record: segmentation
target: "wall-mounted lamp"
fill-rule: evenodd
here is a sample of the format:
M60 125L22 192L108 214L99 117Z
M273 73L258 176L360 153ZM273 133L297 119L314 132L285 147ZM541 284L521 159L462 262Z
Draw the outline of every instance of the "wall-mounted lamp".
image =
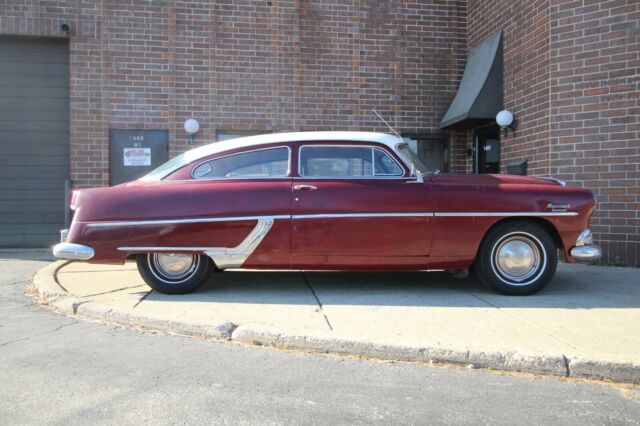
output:
M186 120L184 124L184 128L188 135L189 135L189 139L190 143L193 143L195 134L199 131L199 124L197 120L193 118L190 118Z
M513 133L516 128L516 121L514 115L510 111L506 110L501 110L496 116L496 121L499 126L503 129L505 139L508 135L508 130L511 129Z

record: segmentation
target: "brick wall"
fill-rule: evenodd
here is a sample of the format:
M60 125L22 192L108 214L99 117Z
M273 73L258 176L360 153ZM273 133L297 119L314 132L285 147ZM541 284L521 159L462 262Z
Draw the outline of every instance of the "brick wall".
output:
M640 65L640 3L633 0L610 1L568 0L513 1L509 0L468 0L468 46L472 46L496 30L504 29L504 91L505 107L516 114L518 127L516 132L502 141L501 164L524 158L529 159L529 174L553 176L592 190L596 195L598 208L591 225L596 240L604 247L605 263L631 265L640 265L640 103L639 99ZM467 132L467 145L471 146L471 132Z
M517 121L517 131L506 138L501 134L501 170L506 173L506 163L516 160L528 159L528 169L530 174L547 175L549 166L548 138L549 134L549 11L547 0L468 0L468 24L467 43L470 48L499 29L503 29L504 91L504 107L515 113ZM469 132L467 144L471 145L473 132Z
M640 2L634 0L618 1L554 1L550 9L551 30L550 39L550 83L551 103L550 174L593 190L598 202L598 209L593 219L591 228L604 249L606 263L640 265L640 21Z
M466 0L394 0L340 0L305 2L297 0L140 1L38 0L20 2L0 0L0 34L61 36L60 23L70 24L71 84L71 175L77 187L108 184L108 129L160 129L169 131L171 156L190 148L182 125L189 116L197 118L202 127L196 138L197 145L216 141L216 131L243 130L268 131L335 130L339 129L389 131L374 118L370 110L375 108L402 131L410 133L439 133L437 125L455 92L465 61Z

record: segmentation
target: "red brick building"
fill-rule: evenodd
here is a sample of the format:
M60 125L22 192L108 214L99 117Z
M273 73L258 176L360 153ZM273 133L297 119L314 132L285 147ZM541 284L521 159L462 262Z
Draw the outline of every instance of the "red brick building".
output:
M505 171L511 162L527 160L528 174L553 176L594 190L600 206L592 227L611 264L640 265L640 102L638 98L640 35L640 5L637 1L491 0L379 0L321 1L275 0L173 1L0 0L0 110L9 112L0 121L0 147L9 154L3 161L7 175L21 170L28 160L42 165L39 180L30 171L0 187L0 245L41 244L59 229L65 178L78 187L110 184L110 140L117 130L164 130L171 156L192 147L182 125L191 116L201 123L195 146L246 132L325 130L387 130L370 111L375 108L439 168L462 172ZM490 119L474 126L440 126L458 90L470 51L497 31L500 35L502 106L515 114L517 127L505 137ZM31 208L32 216L14 214ZM486 152L489 141L498 148Z

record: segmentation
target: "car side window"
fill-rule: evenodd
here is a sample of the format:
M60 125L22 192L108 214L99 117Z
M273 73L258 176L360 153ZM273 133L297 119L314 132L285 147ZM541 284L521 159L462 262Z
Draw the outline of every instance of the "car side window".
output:
M389 154L381 149L376 148L374 151L374 160L375 176L401 176L403 172L402 168L398 164Z
M300 148L299 163L299 176L326 178L336 177L341 178L355 178L399 176L403 175L403 170L392 157L382 149L372 147L344 146L304 146Z
M262 178L285 177L289 175L289 148L285 147L272 148L235 154L210 160L200 164L193 169L192 174L193 178L198 179L231 178Z

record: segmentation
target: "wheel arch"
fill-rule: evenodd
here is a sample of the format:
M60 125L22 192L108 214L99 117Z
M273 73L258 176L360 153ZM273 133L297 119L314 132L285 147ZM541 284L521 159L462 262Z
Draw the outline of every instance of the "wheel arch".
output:
M507 223L522 222L535 224L541 226L550 236L554 242L557 248L564 252L564 246L559 233L555 226L549 221L542 217L520 216L515 216L501 219L493 223L485 232L476 251L475 258L477 259L478 256L483 243L489 233L494 229Z

